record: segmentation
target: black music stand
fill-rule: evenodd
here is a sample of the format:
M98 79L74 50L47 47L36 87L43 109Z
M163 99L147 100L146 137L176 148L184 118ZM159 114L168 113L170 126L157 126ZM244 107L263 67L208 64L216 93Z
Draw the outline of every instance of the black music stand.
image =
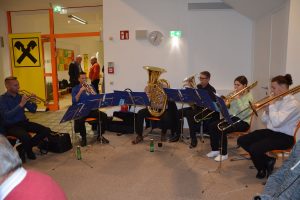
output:
M135 132L135 112L136 106L149 106L150 104L147 94L144 92L134 92L126 90L127 91L116 91L115 89L114 93L119 96L119 104L117 105L121 105L125 104L132 105L134 108L134 112L133 110L134 116L134 134Z
M194 103L192 96L184 89L178 89L164 88L164 90L169 100L172 101L176 102L181 104L181 118L180 139L185 143L187 143L183 140L185 139L183 135L183 105L185 104Z
M233 122L230 115L228 111L228 109L223 99L217 96L215 96L216 98L216 110L217 108L219 113L220 112L224 118L224 119L227 123L232 124ZM212 172L217 172L221 173L222 167L222 149L223 141L224 129L222 129L221 132L221 141L219 151L219 155L221 156L221 160L220 160L218 168L214 171Z
M191 97L193 101L196 105L200 107L204 107L204 108L212 111L216 111L216 109L214 105L214 102L206 90L200 89L186 88L186 93L188 93ZM201 120L200 123L200 135L201 139L200 139L202 143L204 143L203 130L203 120ZM201 111L200 110L201 114L201 118L203 118L203 112Z
M98 110L101 108L117 106L119 105L118 103L120 99L120 98L117 94L113 93L105 93L103 94L93 95L89 101L86 103L88 103L91 110ZM99 140L102 145L104 143L104 139L102 135L102 131L101 118L100 111L99 111L98 121L99 127L98 125L99 131L99 135L97 139L98 140Z
M79 104L75 104L70 106L67 110L60 122L61 123L63 123L69 121L71 122L72 138L73 142L74 141L76 140L74 130L72 121L86 116L88 115L90 111L90 106L89 108L88 104L81 103Z

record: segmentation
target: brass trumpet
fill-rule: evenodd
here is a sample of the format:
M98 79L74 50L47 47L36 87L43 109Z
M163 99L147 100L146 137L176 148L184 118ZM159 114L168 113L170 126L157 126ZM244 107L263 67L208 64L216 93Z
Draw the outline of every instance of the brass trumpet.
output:
M92 86L86 82L83 82L82 85L86 90L86 94L89 95L96 95L96 93Z
M29 97L29 101L33 103L39 104L44 103L44 105L47 105L49 102L46 100L40 97L33 95L34 94L26 90L20 90L19 93L20 95L24 95L28 97Z
M258 116L258 111L265 107L265 106L269 105L270 102L275 101L281 98L290 94L293 95L298 94L296 93L300 92L300 85L297 86L283 93L272 97L273 96L268 96L263 98L256 103L252 104L253 103L249 102L249 107L246 108L236 115L237 116L241 113L248 109L252 109L252 113L242 119L239 120L231 124L226 123L228 122L223 121L218 124L218 129L221 131L223 131L233 126L243 120L248 118L249 117L253 114L256 114L254 115Z
M249 91L255 87L256 85L257 87L258 80L250 85L239 91L238 92L234 91L230 93L226 96L223 98L227 107L229 107L230 104L235 98L237 96L244 93L245 91ZM200 121L208 119L208 117L212 115L212 114L217 111L212 111L207 114L203 116L203 113L209 108L205 108L205 109L201 111L195 115L194 114L194 119L196 123L199 123ZM243 110L244 113L247 110ZM201 118L197 118L200 116L201 116ZM242 113L241 111L239 114ZM249 109L248 107L247 109Z

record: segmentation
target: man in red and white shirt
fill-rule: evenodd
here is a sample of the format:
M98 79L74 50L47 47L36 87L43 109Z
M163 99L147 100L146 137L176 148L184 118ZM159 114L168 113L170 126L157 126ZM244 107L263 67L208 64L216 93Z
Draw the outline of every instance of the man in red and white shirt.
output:
M100 66L97 61L97 58L93 56L94 57L91 57L90 61L92 66L91 67L89 73L89 77L91 81L91 83L96 90L97 93L99 93L99 87L98 87L100 79Z
M37 199L42 200L67 200L66 196L63 191L57 183L49 176L36 171L26 170L22 167L22 163L18 155L18 154L4 136L0 135L0 194L0 200L33 200Z

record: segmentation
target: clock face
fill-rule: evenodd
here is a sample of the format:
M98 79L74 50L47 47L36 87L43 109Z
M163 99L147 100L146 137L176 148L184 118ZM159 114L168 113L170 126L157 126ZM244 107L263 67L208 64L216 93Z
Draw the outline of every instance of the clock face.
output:
M149 41L152 45L157 46L162 42L163 38L163 34L161 32L157 31L153 31L149 33L148 39Z

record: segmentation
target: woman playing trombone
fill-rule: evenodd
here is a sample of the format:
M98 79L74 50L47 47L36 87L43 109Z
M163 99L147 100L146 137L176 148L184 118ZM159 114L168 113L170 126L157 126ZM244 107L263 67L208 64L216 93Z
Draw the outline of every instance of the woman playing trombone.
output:
M210 141L212 151L207 154L207 157L211 158L215 157L215 161L220 161L228 159L227 148L227 134L234 132L242 132L248 130L250 126L250 116L245 119L245 116L249 116L250 110L251 109L245 110L249 105L249 101L252 101L253 98L251 93L247 89L248 79L244 76L238 76L234 81L234 88L235 92L231 95L227 97L226 102L230 107L228 112L233 115L232 120L234 122L240 121L233 126L229 127L224 130L220 130L219 125L225 121L223 120L218 120L214 122L209 125ZM244 110L246 112L240 112ZM218 149L221 147L221 150ZM238 116L234 116L238 114ZM235 98L230 98L233 97ZM221 151L221 156L220 154Z
M275 95L266 102L256 106L258 108L264 106L264 112L262 116L262 121L267 125L267 129L256 130L246 135L239 137L237 143L249 153L254 164L258 172L256 176L257 178L261 179L269 175L273 170L276 159L268 156L265 153L275 149L282 150L287 149L292 147L294 142L293 134L298 122L300 118L300 104L292 94L299 92L299 90L294 92L294 89L289 90L289 86L292 85L292 76L288 74L284 76L280 75L275 77L271 80L271 92Z

